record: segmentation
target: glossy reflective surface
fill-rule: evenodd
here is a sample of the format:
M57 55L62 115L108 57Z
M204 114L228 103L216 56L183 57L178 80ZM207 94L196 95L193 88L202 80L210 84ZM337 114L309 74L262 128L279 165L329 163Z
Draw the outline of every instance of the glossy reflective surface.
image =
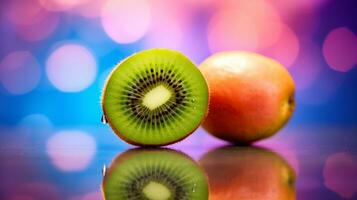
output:
M250 147L224 146L210 151L204 155L200 161L209 178L210 188L210 199L214 200L225 199L249 199L254 200L259 199L263 199L267 200L271 199L278 200L280 199L289 200L296 198L295 189L295 170L278 154L262 148Z
M177 173L179 168L188 168L187 163L198 172L205 173L209 179L210 189L210 199L233 199L237 198L256 199L357 199L357 140L355 136L356 128L316 127L297 127L284 129L274 137L259 143L252 147L234 147L213 138L200 129L186 140L171 146L167 149L155 150L160 161L170 163L174 166L178 166L173 173ZM143 169L147 169L147 163L153 159L149 156L141 156L151 150L135 149L119 140L108 128L86 127L78 127L74 129L69 129L58 127L49 127L44 126L1 129L0 139L0 200L7 200L99 200L103 198L102 184L107 180L102 176L108 177L113 170L124 163L133 169L143 164ZM144 183L142 189L147 186L145 191L160 191L164 194L166 190L156 184L158 179L155 184ZM130 164L129 160L135 160L134 164ZM195 170L189 170L191 174Z
M103 196L108 200L123 199L134 200L138 199L167 200L171 199L180 200L188 199L205 200L208 198L208 182L205 174L201 168L189 157L177 151L169 149L143 149L132 149L118 155L112 162L108 169L105 169L102 185Z

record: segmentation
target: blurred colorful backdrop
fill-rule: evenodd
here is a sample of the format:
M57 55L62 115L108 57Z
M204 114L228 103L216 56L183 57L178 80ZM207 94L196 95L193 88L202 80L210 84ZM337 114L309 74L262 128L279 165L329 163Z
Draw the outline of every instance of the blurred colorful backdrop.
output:
M168 0L22 0L0 1L0 121L2 126L12 126L31 119L45 120L52 124L64 126L75 124L97 125L101 115L99 99L104 80L114 65L127 56L139 50L157 47L165 47L180 50L198 64L214 52L229 50L246 50L258 52L276 59L285 65L291 73L297 83L297 109L291 123L297 124L308 123L353 125L357 123L356 88L357 39L356 34L357 27L356 0L254 0L250 1L236 0Z
M15 165L0 166L1 183L0 188L17 188L18 180L31 179L33 173L45 179L52 173L54 180L62 176L61 172L77 172L86 169L85 173L61 179L62 195L66 196L77 195L74 199L99 199L98 184L90 181L92 174L99 183L101 177L92 173L102 167L103 162L108 162L116 153L107 153L108 149L125 148L129 146L117 139L108 127L101 124L100 96L104 81L114 65L133 53L148 48L165 47L181 51L198 64L215 52L231 50L244 50L258 52L281 62L291 73L297 85L297 105L295 113L287 126L290 139L276 145L276 149L282 148L284 153L298 172L309 176L316 171L320 177L322 166L304 171L304 166L300 169L295 153L286 150L289 145L300 149L301 144L309 145L319 141L333 126L336 133L346 127L351 128L347 137L331 136L332 145L356 144L357 105L357 1L353 0L0 0L0 141L1 159L13 158L6 153L13 148L21 153L31 151L40 153L34 155L35 159L40 159L40 163L32 162L32 158L25 158ZM38 183L33 186L22 186L30 191L53 191L54 186L43 183ZM357 189L341 189L342 185L329 187L343 197L352 197ZM204 130L200 129L185 144L192 145L205 140L199 139ZM301 190L316 183L308 178L303 180ZM2 167L15 170L12 177L1 173ZM71 152L59 151L57 147L75 147L77 150ZM320 159L323 164L328 155L341 149L337 148L328 152ZM312 149L313 158L320 156L319 149ZM306 141L298 134L304 134L315 138ZM299 131L304 127L316 127L306 132ZM196 159L199 153L192 151L190 155ZM69 184L81 180L80 187ZM48 195L42 199L57 199ZM339 157L346 158L343 150ZM325 190L315 196L327 194ZM71 194L62 191L73 190ZM38 165L44 166L39 172ZM23 166L16 169L12 166Z

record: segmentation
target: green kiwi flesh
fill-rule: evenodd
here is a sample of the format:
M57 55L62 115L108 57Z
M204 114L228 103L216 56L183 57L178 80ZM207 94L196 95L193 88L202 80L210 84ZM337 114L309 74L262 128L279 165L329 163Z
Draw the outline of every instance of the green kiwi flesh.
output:
M159 146L173 143L186 137L198 127L205 116L208 108L208 86L202 74L189 59L179 52L167 49L149 49L137 53L129 57L117 65L111 73L103 90L102 103L103 112L107 121L117 135L124 140L132 144L144 146Z
M208 181L203 171L192 159L185 155L172 150L164 149L132 149L120 155L113 161L104 175L102 186L103 195L105 200L192 200L208 200Z

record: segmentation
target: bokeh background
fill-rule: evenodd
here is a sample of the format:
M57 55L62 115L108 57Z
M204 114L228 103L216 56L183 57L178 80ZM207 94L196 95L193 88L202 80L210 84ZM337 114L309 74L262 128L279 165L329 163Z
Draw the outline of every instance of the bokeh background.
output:
M306 197L314 193L315 200L327 194L326 199L353 198L357 190L356 186L352 186L356 179L357 160L355 155L357 114L357 35L357 1L353 0L0 0L0 141L1 159L8 160L3 169L14 169L13 176L2 171L0 189L9 192L1 194L2 199L10 198L12 187L20 181L25 185L18 186L27 194L43 195L43 189L53 196L39 196L33 199L99 199L98 185L88 179L100 180L100 176L92 174L113 157L117 151L130 147L115 137L109 128L101 124L100 96L104 81L114 65L133 53L147 48L166 47L181 51L198 64L215 52L230 50L244 50L258 52L280 61L291 73L297 85L297 106L293 117L285 129L266 144L274 149L283 149L279 152L285 156L298 172L309 176L300 182L300 198ZM190 147L189 154L197 160L202 152L221 143L206 134L200 129L183 144ZM341 175L330 175L349 185L330 186L321 172L328 160L343 160L342 169L348 173ZM309 150L310 158L322 161L318 166L299 163L299 157L293 151L316 143L332 147L322 153L318 147ZM27 152L32 152L31 156L14 159L12 151L22 155ZM204 149L195 148L195 144L209 141ZM41 180L33 184L32 174L38 174ZM73 147L77 150L67 152L63 147ZM72 182L79 180L82 186L73 186ZM71 176L60 179L68 171ZM329 138L328 142L320 142L322 138ZM57 183L48 183L47 179ZM22 198L14 196L12 200Z

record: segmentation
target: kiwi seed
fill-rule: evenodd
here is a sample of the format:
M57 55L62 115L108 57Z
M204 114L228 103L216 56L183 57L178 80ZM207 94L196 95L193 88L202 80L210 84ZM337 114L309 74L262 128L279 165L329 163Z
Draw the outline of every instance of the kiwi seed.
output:
M150 49L135 54L129 57L117 65L110 75L104 88L102 98L102 106L106 121L107 121L117 135L129 143L144 146L159 146L173 143L186 137L198 127L206 114L208 106L208 89L207 84L202 74L190 60L182 54L176 51L165 49Z
M193 160L184 154L168 149L132 149L118 156L109 167L104 176L102 186L103 195L106 200L192 200L208 200L208 182L205 174Z

